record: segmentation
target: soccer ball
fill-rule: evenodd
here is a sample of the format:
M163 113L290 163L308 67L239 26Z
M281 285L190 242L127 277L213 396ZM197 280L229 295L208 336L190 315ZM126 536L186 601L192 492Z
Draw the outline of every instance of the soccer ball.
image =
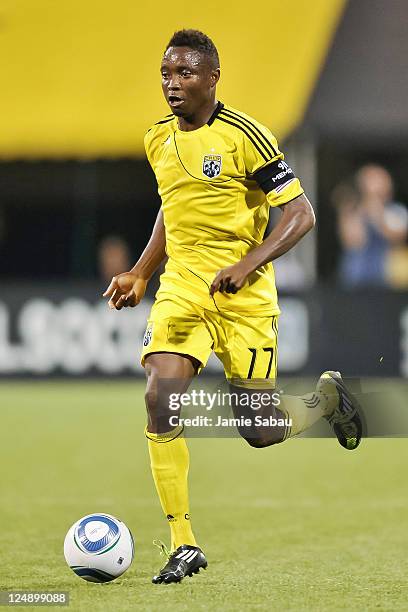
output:
M134 555L134 542L131 532L125 524L113 516L102 513L98 513L85 516L72 525L65 538L64 545L64 555L67 563L74 572L84 580L99 583L112 581L126 571L132 562Z

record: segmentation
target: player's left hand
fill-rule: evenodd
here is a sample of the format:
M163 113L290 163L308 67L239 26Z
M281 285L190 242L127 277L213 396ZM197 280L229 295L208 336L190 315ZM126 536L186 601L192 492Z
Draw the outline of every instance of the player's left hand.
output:
M213 296L217 291L235 294L243 287L250 272L245 264L242 261L220 270L215 277L210 287L210 295Z

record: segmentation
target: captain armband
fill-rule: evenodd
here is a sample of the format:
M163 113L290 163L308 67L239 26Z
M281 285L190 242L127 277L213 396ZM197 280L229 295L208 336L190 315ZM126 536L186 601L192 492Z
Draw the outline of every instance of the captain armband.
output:
M285 161L278 159L263 167L254 173L252 177L258 184L266 195L272 191L279 193L289 185L292 181L296 180L295 174L290 166Z

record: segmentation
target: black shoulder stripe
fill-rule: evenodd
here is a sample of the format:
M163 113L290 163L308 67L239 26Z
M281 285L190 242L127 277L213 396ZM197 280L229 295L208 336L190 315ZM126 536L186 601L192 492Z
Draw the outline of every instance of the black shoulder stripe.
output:
M208 126L211 126L224 106L224 104L219 101L218 101L217 105L213 113L207 123Z
M154 125L158 125L167 123L173 120L174 116L173 114L171 117L163 119L164 120L161 120L154 124Z
M230 121L219 114L217 117L217 119L238 128L239 129L247 136L259 153L263 158L265 162L270 161L271 157L271 156L267 157L263 150L260 147L248 131L244 125Z
M247 132L249 132L253 135L253 139L255 139L265 152L267 156L266 159L271 159L274 155L272 151L265 145L256 133L253 128L245 123L239 118L232 115L227 115L228 118L234 120L238 124L243 126ZM221 114L224 114L223 110Z
M227 114L234 119L242 121L246 125L251 126L253 130L255 130L259 136L258 137L261 141L264 147L267 151L272 153L273 156L277 156L278 153L266 136L262 132L255 124L248 119L229 109L223 108L222 112Z
M255 124L245 117L229 109L225 108L221 111L229 116L229 117L241 122L250 130L259 141L268 154L272 154L272 156L277 156L278 153L266 136L262 132Z

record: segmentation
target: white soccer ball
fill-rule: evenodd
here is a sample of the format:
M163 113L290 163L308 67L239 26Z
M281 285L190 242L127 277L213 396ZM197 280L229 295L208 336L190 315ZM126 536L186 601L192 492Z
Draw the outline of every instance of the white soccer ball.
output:
M102 513L97 513L85 516L72 525L65 538L64 545L64 555L67 563L74 572L83 579L92 582L102 583L111 581L124 573L131 565L134 555L134 542L131 532L125 524L113 516Z

